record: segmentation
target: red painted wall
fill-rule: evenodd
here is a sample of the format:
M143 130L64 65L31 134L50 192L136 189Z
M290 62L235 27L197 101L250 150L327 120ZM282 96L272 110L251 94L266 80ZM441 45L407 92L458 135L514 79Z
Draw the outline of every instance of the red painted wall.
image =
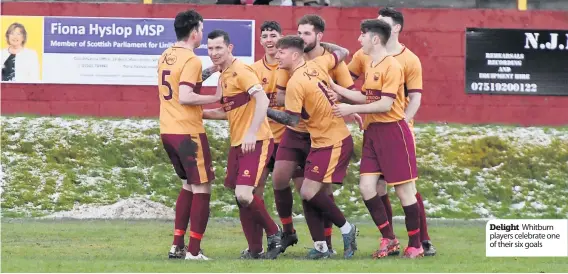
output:
M568 12L558 11L541 11L519 12L514 10L418 9L403 9L406 19L405 27L401 40L422 59L424 74L424 88L423 103L416 120L425 122L438 121L461 123L501 123L531 125L568 125L568 97L492 95L466 95L464 89L464 71L465 27L568 29ZM180 10L195 8L206 18L232 18L243 19L254 18L259 23L265 20L276 20L281 23L286 34L295 33L296 22L303 14L316 13L324 17L327 23L324 39L347 47L354 53L358 48L359 23L362 19L376 17L378 8L324 8L261 6L211 6L173 5L51 3L7 2L1 4L3 15L83 16L108 17L142 17L173 18ZM47 115L72 114L102 116L131 116L154 117L158 115L159 105L155 87L123 86L58 85L2 84L1 114L28 113ZM262 57L262 47L256 46L256 58ZM214 92L210 87L207 92Z

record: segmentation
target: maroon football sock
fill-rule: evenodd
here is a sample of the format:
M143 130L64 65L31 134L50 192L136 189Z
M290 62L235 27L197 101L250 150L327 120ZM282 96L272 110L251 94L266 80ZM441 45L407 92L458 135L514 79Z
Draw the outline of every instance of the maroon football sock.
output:
M193 198L191 212L191 216L190 239L188 248L188 252L195 256L197 255L201 249L200 244L207 226L208 221L210 213L210 200L211 194L207 193L196 193Z
M427 227L426 216L425 210L422 198L420 193L418 191L415 196L417 200L418 205L420 209L420 237L421 241L425 241L430 240Z
M181 247L185 246L184 236L186 232L188 226L192 204L193 193L192 192L182 188L178 196L176 203L175 211L174 232L174 238L172 244Z
M256 251L258 249L262 250L263 242L263 236L264 232L263 228L261 224L254 222L256 223L255 227L254 232L252 235L252 241L253 247ZM265 208L264 200L260 200L260 203L261 201L263 207Z
M368 209L371 216L374 222L381 233L383 238L395 239L392 226L389 222L385 210L384 205L378 195L368 200L363 201Z
M261 201L263 201L257 196L253 194L253 200L248 207L252 213L254 219L256 223L261 224L265 231L268 236L275 235L278 231L278 227L267 211L264 205Z
M304 211L306 221L311 235L314 242L319 241L325 241L324 226L323 216L319 210L311 205L308 201L302 199L302 203Z
M403 206L405 214L405 221L408 234L409 238L409 246L417 248L421 247L420 236L420 209L417 202L413 204L408 206Z
M237 200L237 204L239 208L239 215L242 228L244 234L248 244L248 248L250 252L259 253L262 251L262 245L258 246L253 242L256 226L258 225L255 221L252 213L249 207L243 207Z
M316 195L309 200L309 203L323 213L324 218L330 219L336 226L341 227L347 223L346 219L341 211L334 202L324 191L319 191Z
M327 244L330 249L332 248L332 239L333 223L328 217L324 216L324 229L325 233L326 241ZM329 198L335 203L333 194L328 194Z
M284 232L292 233L295 232L292 216L293 200L292 191L290 187L280 190L274 190L276 208L280 219L282 223Z
M392 227L393 224L393 220L392 222L393 216L392 207L390 201L388 194L388 193L386 194L380 197L380 198L384 206L387 217L389 222Z

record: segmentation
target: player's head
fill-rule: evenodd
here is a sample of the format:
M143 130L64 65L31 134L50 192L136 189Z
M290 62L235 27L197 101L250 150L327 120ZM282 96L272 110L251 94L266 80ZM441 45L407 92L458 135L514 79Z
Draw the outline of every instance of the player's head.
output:
M298 34L304 41L304 52L310 52L321 42L325 28L325 22L323 18L317 15L313 14L309 14L302 17L298 22Z
M281 38L281 34L282 32L281 27L279 23L275 21L266 21L260 26L261 33L260 42L264 49L266 54L273 56L277 53L276 45L277 41Z
M228 33L222 30L217 29L209 33L207 37L208 39L207 45L208 49L208 54L212 61L216 65L220 65L228 61L231 57L233 46L230 42L230 39Z
M392 34L397 35L402 31L404 24L404 18L402 13L392 8L382 8L379 12L377 19L379 19L388 23L391 27Z
M278 59L279 68L288 70L292 69L299 59L303 58L304 40L299 36L293 35L289 35L279 39L276 45L277 50L276 57L277 61Z
M364 20L361 24L361 34L359 38L364 54L370 54L375 47L385 47L387 42L390 37L391 32L391 28L389 24L381 20L377 19L372 19L368 20Z
M201 45L201 41L203 37L203 17L199 13L194 10L189 10L182 12L178 13L174 21L174 27L176 35L178 41L182 41L193 42L195 47L199 47Z

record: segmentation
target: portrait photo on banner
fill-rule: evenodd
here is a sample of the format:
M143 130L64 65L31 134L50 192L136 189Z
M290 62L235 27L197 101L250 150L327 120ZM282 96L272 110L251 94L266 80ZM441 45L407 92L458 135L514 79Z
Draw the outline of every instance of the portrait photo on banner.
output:
M37 16L2 16L1 21L1 28L2 33L1 37L2 73L2 82L27 83L37 83L42 81L43 34L43 17Z

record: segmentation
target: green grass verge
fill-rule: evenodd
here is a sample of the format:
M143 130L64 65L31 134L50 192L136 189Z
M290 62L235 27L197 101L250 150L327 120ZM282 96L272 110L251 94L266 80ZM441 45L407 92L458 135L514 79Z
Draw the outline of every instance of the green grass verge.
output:
M481 222L470 222L443 224L434 221L430 225L430 234L435 236L438 253L435 257L407 260L395 257L372 261L370 255L378 247L376 226L369 223L359 223L360 235L358 239L359 250L351 261L338 258L321 261L302 260L311 242L305 223L297 222L296 226L300 239L299 244L290 248L276 261L243 261L238 259L239 253L247 245L237 220L210 220L202 245L206 255L214 260L206 262L188 262L181 260L167 260L167 254L172 235L172 222L153 221L50 221L16 220L2 222L2 271L7 272L191 272L337 272L341 273L364 272L396 272L407 273L428 272L433 273L458 272L568 272L568 261L564 258L485 258L485 224ZM341 255L343 245L337 232L332 240ZM399 236L405 235L404 224L395 221L395 229Z
M172 207L180 188L180 183L161 145L157 120L103 119L68 117L11 117L2 117L1 151L2 177L2 215L9 217L38 216L69 209L78 204L109 204L128 197L145 197ZM507 126L476 126L421 124L416 127L419 173L418 188L425 200L428 217L463 218L567 218L568 205L562 197L568 196L568 128L527 128ZM228 146L226 122L206 122L217 179L214 184L212 208L212 216L238 216L231 192L222 187L226 164L226 153ZM358 165L361 153L361 131L353 131L356 153L343 186L336 189L336 200L348 216L365 216L367 212L358 192ZM274 213L273 194L268 181L265 200ZM294 214L302 214L300 198L295 194ZM402 215L402 208L394 206L395 215Z

